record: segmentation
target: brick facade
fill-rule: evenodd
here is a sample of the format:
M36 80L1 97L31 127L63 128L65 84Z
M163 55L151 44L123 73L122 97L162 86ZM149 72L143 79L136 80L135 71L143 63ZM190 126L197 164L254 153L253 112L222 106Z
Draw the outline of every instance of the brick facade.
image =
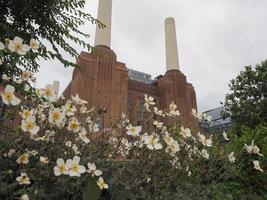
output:
M144 94L154 96L160 109L168 109L171 102L175 102L181 114L181 121L184 126L198 129L198 122L192 118L191 112L192 108L197 108L195 91L191 83L187 83L186 76L178 70L168 70L165 75L156 80L150 84L129 79L128 75L128 71L124 64L117 61L116 55L110 48L103 46L97 46L96 48L101 52L101 56L97 56L84 52L81 53L77 62L80 68L75 68L73 74L72 79L63 94L67 98L77 93L83 99L87 101L89 106L93 106L99 108L106 108L107 112L104 116L104 127L115 121L120 115L122 113L128 114L129 118L133 124L137 124L141 123L143 117L144 108L139 106L143 103Z

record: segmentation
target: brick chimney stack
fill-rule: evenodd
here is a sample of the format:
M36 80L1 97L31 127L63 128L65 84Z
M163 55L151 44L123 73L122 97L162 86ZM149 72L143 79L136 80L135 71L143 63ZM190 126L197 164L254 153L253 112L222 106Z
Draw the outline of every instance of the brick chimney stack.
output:
M175 19L171 17L167 17L165 21L165 39L166 57L166 69L167 71L172 70L180 70L179 63L178 52L177 43L176 32L175 23Z
M103 24L107 27L103 28L99 28L98 26L96 27L95 42L95 46L99 45L103 45L110 48L111 46L111 27L112 9L112 0L99 0L98 11L98 15L97 19Z

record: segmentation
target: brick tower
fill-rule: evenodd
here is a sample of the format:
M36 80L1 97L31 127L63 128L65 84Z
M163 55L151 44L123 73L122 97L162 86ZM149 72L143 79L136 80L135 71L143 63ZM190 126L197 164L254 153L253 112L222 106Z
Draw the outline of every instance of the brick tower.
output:
M121 113L127 114L133 124L142 124L145 119L145 111L143 106L139 106L144 103L144 94L152 96L157 100L158 104L161 109L168 109L170 103L175 102L181 114L181 121L183 125L198 129L198 122L192 117L191 112L192 108L197 109L195 90L191 83L187 83L186 76L180 71L177 46L175 26L175 22L173 18L168 18L165 20L166 66L166 75L160 76L156 79L152 80L150 75L126 68L125 64L117 61L116 55L111 48L111 28L112 0L99 0L98 14L98 18L102 23L106 25L105 29L96 28L95 47L100 52L101 56L96 56L90 53L82 52L76 62L81 68L75 68L73 74L71 81L63 93L66 98L69 98L77 93L83 99L87 101L89 106L106 109L107 113L103 115L103 125L107 126L118 119Z

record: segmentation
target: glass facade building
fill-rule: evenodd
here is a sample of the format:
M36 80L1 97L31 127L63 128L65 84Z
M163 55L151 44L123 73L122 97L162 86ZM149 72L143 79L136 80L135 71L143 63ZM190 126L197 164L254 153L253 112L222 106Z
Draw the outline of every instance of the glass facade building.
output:
M222 115L225 110L225 108L224 106L203 112L203 114L205 113L210 116L212 117L212 118L210 123L205 123L204 121L200 121L200 125L201 129L205 131L205 132L209 132L222 133L223 131L227 131L229 129L231 122L230 118L228 117L224 119Z

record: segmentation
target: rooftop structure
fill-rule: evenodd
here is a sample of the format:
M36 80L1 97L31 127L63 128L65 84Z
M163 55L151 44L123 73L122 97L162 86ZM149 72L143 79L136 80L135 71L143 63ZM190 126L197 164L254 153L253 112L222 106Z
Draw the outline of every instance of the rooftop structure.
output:
M146 84L151 84L155 81L151 79L151 75L141 72L131 69L128 69L128 73L129 79L134 80L139 82L148 83Z

